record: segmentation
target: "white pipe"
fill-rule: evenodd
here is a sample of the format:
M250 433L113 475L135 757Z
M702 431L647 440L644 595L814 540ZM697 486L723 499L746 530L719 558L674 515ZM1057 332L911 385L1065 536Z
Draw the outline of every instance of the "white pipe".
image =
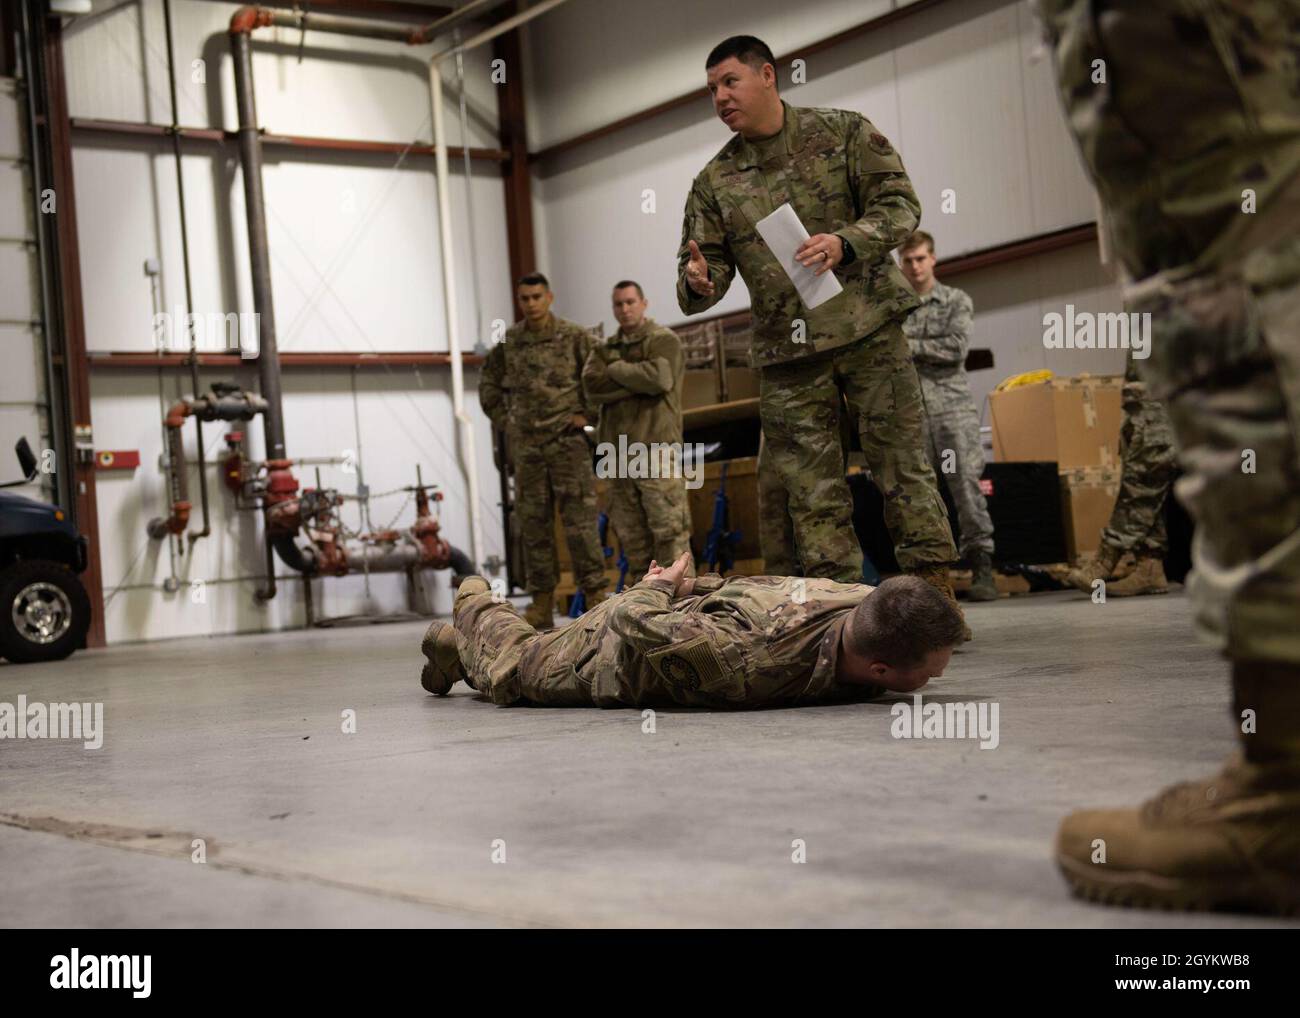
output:
M467 483L471 546L471 554L476 570L483 569L476 448L472 423L464 407L463 366L458 331L455 272L453 259L447 149L445 142L442 108L442 87L439 61L433 60L429 67L433 119L445 316L451 371L453 410L458 427L462 467Z
M460 45L454 45L450 48L434 55L432 62L436 64L444 58L458 51L467 51L504 33L567 1L568 0L545 0L492 26Z
M483 569L480 509L476 450L472 422L465 410L462 356L458 333L455 272L453 252L447 149L444 124L440 64L445 57L474 48L566 1L562 0L544 0L534 6L499 23L461 44L434 55L430 61L429 72L438 195L438 208L445 315L451 371L453 410L458 427L462 468L467 481L471 540L471 554L476 569ZM508 73L521 73L521 68L511 68ZM468 145L469 138L461 138L462 145Z

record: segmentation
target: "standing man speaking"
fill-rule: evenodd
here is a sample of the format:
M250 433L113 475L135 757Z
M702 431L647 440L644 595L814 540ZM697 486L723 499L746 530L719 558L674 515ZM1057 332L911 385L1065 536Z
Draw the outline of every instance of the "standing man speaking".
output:
M924 447L920 388L900 323L917 304L889 254L919 223L920 205L896 151L865 117L851 111L793 107L779 99L773 53L760 39L737 35L717 45L706 60L707 82L718 116L736 134L695 178L685 208L677 292L681 311L695 315L720 301L738 269L752 296L754 362L760 370L760 410L769 461L788 493L797 546L806 576L861 583L862 553L852 525L852 498L845 477L838 422L843 399L853 417L871 473L885 499L885 517L900 565L953 597L947 567L957 556L942 500ZM804 306L784 269L758 235L755 224L788 201L810 235L795 257L818 274L833 271L844 289L812 311Z

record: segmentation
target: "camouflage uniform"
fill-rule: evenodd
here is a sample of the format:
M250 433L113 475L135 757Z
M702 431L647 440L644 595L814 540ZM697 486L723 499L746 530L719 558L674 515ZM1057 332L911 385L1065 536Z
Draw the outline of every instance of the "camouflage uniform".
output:
M752 359L760 371L760 411L770 462L787 491L798 545L806 574L855 581L861 578L862 553L851 524L852 500L845 477L838 421L842 393L858 428L869 467L886 500L886 518L902 567L911 570L948 563L957 557L945 513L922 442L921 395L900 322L917 303L889 253L917 226L920 206L897 153L863 116L843 110L800 108L784 104L784 127L774 138L751 142L736 134L696 177L686 203L679 260L678 301L684 314L700 313L720 301L739 270L752 299ZM810 234L833 232L851 245L853 258L834 269L844 291L812 311L804 308L792 283L756 232L757 222L788 201ZM714 293L706 298L693 293L684 276L692 239L707 260Z
M971 299L964 291L935 282L930 292L920 297L922 304L908 316L903 327L919 377L925 412L925 445L936 473L944 479L957 510L963 557L970 559L975 552L994 553L993 527L979 483L985 466L980 431L980 416L972 397L965 368L974 311ZM951 472L944 470L946 459L954 460Z
M557 502L577 581L582 590L595 591L605 588L604 562L599 540L591 449L584 434L572 426L571 417L581 414L594 421L596 411L586 403L581 384L581 371L594 341L587 329L552 314L543 329L534 333L523 320L508 328L504 341L490 351L483 368L479 389L480 404L496 426L506 431L515 468L516 508L524 542L528 590L533 594L553 591L558 581L554 543L554 515Z
M1112 242L1131 280L1125 291L1127 311L1151 314L1151 354L1141 374L1166 406L1186 473L1175 488L1198 525L1189 584L1199 629L1232 659L1233 717L1241 751L1217 775L1168 788L1138 809L1081 811L1064 818L1057 837L1057 864L1078 893L1103 901L1146 906L1248 909L1294 914L1300 907L1300 608L1300 232L1300 4L1295 0L1151 0L1104 4L1097 0L1040 0L1067 114L1108 214ZM1104 866L1094 859L1099 839L1107 847Z
M670 582L648 579L607 600L564 628L539 634L520 617L511 604L495 600L490 592L458 594L455 610L456 643L469 683L496 703L576 707L617 707L675 705L736 709L862 700L879 696L885 691L876 686L839 684L835 676L843 621L874 588L863 585L776 577L722 577L712 574L698 578L692 595L673 601ZM797 583L807 599L798 600Z
M788 495L779 475L769 461L766 440L760 437L757 471L757 484L760 551L764 561L764 573L778 576L802 576L796 547L793 521L790 516Z
M1102 532L1102 542L1121 552L1130 551L1137 555L1163 558L1167 545L1165 502L1171 486L1176 463L1171 426L1164 404L1149 395L1137 372L1136 362L1130 355L1123 390L1124 421L1121 433L1121 455L1122 469L1120 491L1108 524Z
M1152 352L1141 368L1155 398L1165 400L1188 474L1177 489L1198 524L1195 569L1190 582L1202 631L1233 657L1300 662L1300 399L1300 110L1300 6L1256 0L1152 3L1097 21L1093 2L1045 0L1043 7L1053 36L1067 111L1109 213L1113 245L1134 282L1126 288L1127 310L1152 313ZM1110 86L1092 83L1098 58L1109 65ZM1243 212L1246 190L1253 192L1257 212ZM1177 66L1151 59L1166 52ZM1118 96L1120 72L1130 76Z
M671 462L653 456L657 466L672 466L677 476L633 478L619 475L609 478L609 515L629 564L629 576L644 576L652 559L667 565L690 548L690 516L680 458L683 444L681 394L685 363L680 340L673 331L647 318L631 333L621 328L606 344L595 344L585 363L582 379L588 402L601 406L597 440L618 450L621 436L628 446L638 442L652 452L657 445L674 449Z

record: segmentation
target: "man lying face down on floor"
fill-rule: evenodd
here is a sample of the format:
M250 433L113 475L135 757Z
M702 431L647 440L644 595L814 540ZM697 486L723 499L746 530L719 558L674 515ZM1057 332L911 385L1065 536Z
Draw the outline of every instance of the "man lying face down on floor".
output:
M876 587L813 578L686 576L691 560L687 552L668 568L653 564L643 580L560 629L539 633L523 620L510 603L492 595L485 580L474 576L462 582L455 600L453 623L433 622L424 639L423 688L443 696L460 679L498 704L619 707L677 705L738 709L866 700L890 691L911 692L942 673L964 633L961 616L936 588L914 576L895 577Z

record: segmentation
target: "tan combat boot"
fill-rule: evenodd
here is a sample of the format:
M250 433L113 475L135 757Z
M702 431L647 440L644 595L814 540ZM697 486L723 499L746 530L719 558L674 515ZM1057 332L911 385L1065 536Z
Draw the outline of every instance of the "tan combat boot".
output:
M468 680L459 656L454 628L446 622L434 621L428 628L422 642L422 651L427 660L421 675L421 684L429 693L440 696L446 696L457 681Z
M969 642L973 639L973 634L958 603L951 583L948 565L930 565L916 568L912 573L938 589L957 610L962 619L964 641Z
M1168 593L1168 584L1161 559L1153 556L1141 556L1136 559L1136 564L1132 571L1122 578L1106 584L1106 595L1117 597Z
M1069 571L1066 578L1068 584L1086 593L1092 593L1094 582L1099 579L1105 581L1112 577L1122 554L1120 550L1103 542L1094 559L1082 562Z
M1076 895L1107 904L1159 908L1240 910L1288 915L1300 914L1300 665L1241 661L1234 663L1235 721L1242 730L1243 753L1212 778L1169 787L1138 809L1083 811L1066 816L1057 835L1055 858Z
M595 590L588 590L584 591L585 605L585 611L589 611L597 606L607 600L608 596L603 588Z
M525 621L535 629L539 631L554 629L554 595L552 591L534 593L532 601L525 610L523 617Z

